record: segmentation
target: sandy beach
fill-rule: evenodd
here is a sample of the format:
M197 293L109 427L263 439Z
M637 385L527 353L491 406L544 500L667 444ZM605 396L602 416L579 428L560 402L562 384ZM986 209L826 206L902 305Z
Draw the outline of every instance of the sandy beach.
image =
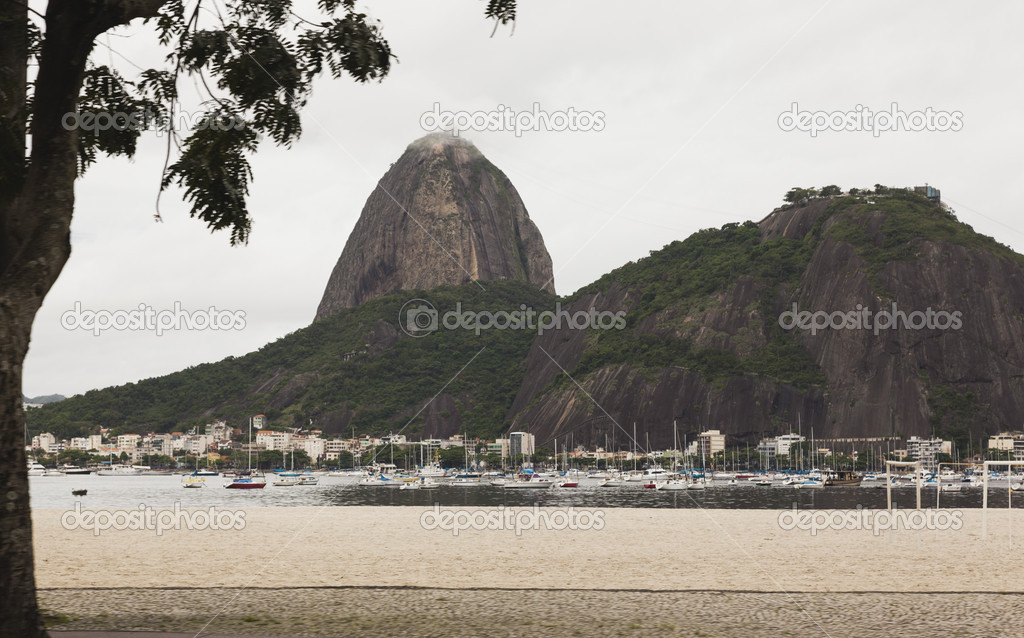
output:
M37 580L43 606L63 628L199 629L215 615L214 626L261 635L480 635L414 622L401 631L397 620L419 612L462 619L490 635L564 635L562 623L602 622L598 635L637 635L660 626L666 635L765 635L780 627L795 635L849 635L853 626L878 632L890 622L906 628L908 614L942 620L950 635L986 626L990 635L1024 635L1024 610L1019 583L1024 571L1024 511L989 510L984 540L981 510L951 510L927 524L945 529L877 531L878 520L857 510L801 519L788 510L608 509L600 511L524 510L547 518L518 518L528 529L493 529L515 518L512 513L472 509L440 521L436 511L409 507L296 507L236 510L232 529L96 530L77 523L65 510L35 510L34 523ZM480 610L515 609L509 618ZM709 626L701 619L710 614L720 621ZM812 523L844 529L806 529ZM216 512L222 523L231 522L226 513ZM572 522L578 529L551 529ZM548 629L532 624L547 618ZM456 521L469 528L452 531Z

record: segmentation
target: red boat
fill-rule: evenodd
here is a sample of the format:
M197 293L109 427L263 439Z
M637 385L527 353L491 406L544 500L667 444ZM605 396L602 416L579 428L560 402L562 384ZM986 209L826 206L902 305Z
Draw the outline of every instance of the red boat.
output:
M575 488L579 486L578 482L568 481L565 482L559 483L556 485L559 487L571 488Z
M261 489L266 487L266 481L255 482L251 477L238 477L224 487L228 489Z

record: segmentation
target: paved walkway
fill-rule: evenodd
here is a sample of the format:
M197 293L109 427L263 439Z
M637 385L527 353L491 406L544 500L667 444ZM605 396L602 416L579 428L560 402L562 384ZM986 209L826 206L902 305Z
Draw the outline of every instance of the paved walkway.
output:
M1015 593L785 592L494 589L353 588L278 588L241 590L220 588L164 589L118 589L52 589L40 591L40 605L47 611L54 638L193 638L199 631L204 638L371 636L503 636L560 637L569 636L783 636L820 638L824 636L1024 636L1024 594ZM651 576L656 580L659 567L652 566Z

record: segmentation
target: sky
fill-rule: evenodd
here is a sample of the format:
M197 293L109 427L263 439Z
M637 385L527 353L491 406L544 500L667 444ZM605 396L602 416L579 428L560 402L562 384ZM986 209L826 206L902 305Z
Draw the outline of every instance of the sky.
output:
M554 264L556 292L567 295L607 272L704 228L766 217L792 186L934 185L963 222L1024 253L1024 226L1019 219L1024 107L1023 5L1019 3L782 1L643 2L521 0L514 34L483 19L484 2L380 0L359 3L362 10L378 20L398 60L382 83L359 84L349 79L321 78L303 115L303 137L288 149L265 142L251 160L255 177L249 201L253 222L249 244L232 248L227 232L212 233L189 214L179 189L163 193L160 224L153 220L166 138L144 135L135 159L102 159L77 183L71 257L36 318L23 387L28 396L55 393L70 395L156 376L250 352L310 324L340 251L377 181L412 141L430 132L420 125L426 112L542 111L550 115L587 112L601 121L587 130L466 131L462 133L511 179L541 232ZM158 311L210 309L232 313L231 330L90 331L72 327L76 310L134 311L142 304ZM132 25L100 38L92 59L134 77L140 67L159 65L165 54L148 26ZM895 113L917 129L811 130L813 114L862 113L866 109ZM296 12L314 15L312 0L298 0ZM188 79L182 85L184 109L194 91ZM807 112L801 124L783 113Z

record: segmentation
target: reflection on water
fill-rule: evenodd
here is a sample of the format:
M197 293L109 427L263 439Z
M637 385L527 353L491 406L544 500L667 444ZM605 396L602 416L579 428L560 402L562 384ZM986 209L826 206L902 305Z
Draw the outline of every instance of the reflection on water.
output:
M182 507L379 506L406 506L429 507L436 502L445 507L524 506L610 508L629 507L642 508L777 509L797 507L801 509L882 509L886 507L886 490L867 486L806 489L779 486L761 487L742 482L738 485L716 484L703 491L657 491L643 488L637 483L615 488L601 487L601 480L583 479L578 488L512 490L486 485L469 487L445 486L429 490L403 490L385 487L359 487L354 478L321 476L317 486L268 487L258 490L223 490L227 478L206 478L207 486L201 489L182 489L181 476L149 476L105 477L87 476L30 477L31 504L35 508L69 508L79 501L87 508L173 507L176 502ZM941 493L940 506L953 508L980 508L982 503L982 489L965 487L962 492ZM893 489L893 504L902 509L915 508L916 497L914 488ZM989 488L989 507L1004 508L1009 504L1006 484ZM923 488L922 507L936 507L936 488ZM1012 493L1012 507L1024 507L1024 491ZM71 489L87 489L86 497L74 497Z

